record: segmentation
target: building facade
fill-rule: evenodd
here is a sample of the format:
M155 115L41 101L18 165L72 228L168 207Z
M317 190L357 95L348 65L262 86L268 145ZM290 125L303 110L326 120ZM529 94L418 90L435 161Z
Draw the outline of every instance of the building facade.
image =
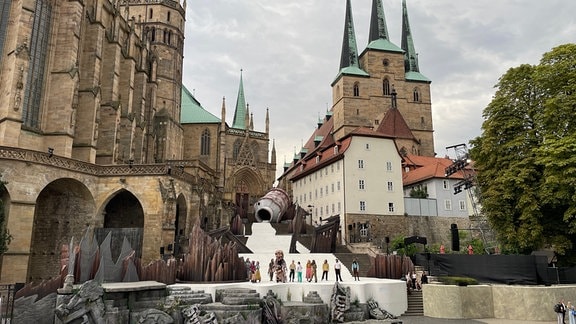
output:
M196 99L182 86L184 35L186 0L96 0L74 1L39 0L7 0L0 4L0 170L4 188L0 194L4 206L5 226L13 237L7 252L3 255L0 282L21 282L36 281L58 275L60 268L60 249L73 239L78 240L90 229L95 231L99 240L108 233L127 235L144 264L165 254L177 253L187 238L193 224L198 221L207 229L226 225L242 204L237 194L248 200L271 187L274 179L275 161L269 162L269 131L257 132L248 124L228 126L225 121L224 105L222 120L190 119L183 115ZM244 109L241 117L246 119L247 107L240 103L237 109ZM255 183L259 186L251 191L242 189Z
M279 180L280 186L293 194L293 198L308 209L311 224L321 223L321 218L339 215L341 224L340 235L341 243L374 242L381 247L395 237L416 235L427 237L434 243L449 242L451 223L456 223L463 229L469 225L465 195L453 196L452 186L458 176L437 178L441 187L428 184L429 198L421 207L421 200L413 201L409 195L410 189L422 183L410 182L405 190L407 174L416 175L421 165L407 163L408 156L434 160L435 153L430 88L431 81L420 72L405 0L402 6L402 32L401 47L390 42L382 1L373 0L368 44L362 52L358 53L350 0L346 2L343 42L339 70L332 84L332 107L318 123L318 127L292 161L284 165L284 172ZM404 173L407 165L415 168L409 173Z

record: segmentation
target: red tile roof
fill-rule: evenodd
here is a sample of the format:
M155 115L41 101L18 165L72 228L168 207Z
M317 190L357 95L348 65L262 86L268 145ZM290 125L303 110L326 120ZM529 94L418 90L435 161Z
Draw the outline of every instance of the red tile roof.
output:
M403 162L404 168L408 167L410 171L403 170L403 185L405 186L421 182L430 179L437 178L464 179L464 172L459 171L447 177L445 175L445 169L454 162L448 158L443 158L420 156L408 154L409 155L404 156Z

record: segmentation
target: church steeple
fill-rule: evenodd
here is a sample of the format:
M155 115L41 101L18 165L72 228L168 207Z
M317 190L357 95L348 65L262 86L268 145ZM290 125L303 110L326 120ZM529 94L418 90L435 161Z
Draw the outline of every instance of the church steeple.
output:
M347 0L346 3L345 24L341 54L340 69L343 69L349 67L359 67L358 58L358 53L355 34L354 27L351 5L350 0Z
M386 22L382 0L373 0L372 5L370 25L369 36L369 43L366 49L372 49L385 51L392 52L402 53L404 51L389 40L389 35Z
M266 111L265 122L265 133L268 134L269 134L269 110L267 107Z
M241 70L239 87L234 117L232 128L246 129L247 125L246 120L247 111L245 98L243 86L243 79L242 70Z
M271 164L276 165L276 154L275 141L273 138L273 144L271 152Z
M405 68L406 78L407 80L420 81L430 83L431 81L427 78L424 75L420 74L418 62L418 55L415 50L414 43L409 22L407 9L406 4L406 0L403 0L402 7L402 37L401 46L404 51Z
M384 39L389 40L389 36L386 22L382 2L382 0L372 0L372 7L370 24L369 41L370 42L377 40L381 38Z
M341 56L340 67L340 71L332 85L343 75L369 76L369 74L362 70L360 66L357 47L352 14L351 4L350 0L346 0L346 5L345 22Z

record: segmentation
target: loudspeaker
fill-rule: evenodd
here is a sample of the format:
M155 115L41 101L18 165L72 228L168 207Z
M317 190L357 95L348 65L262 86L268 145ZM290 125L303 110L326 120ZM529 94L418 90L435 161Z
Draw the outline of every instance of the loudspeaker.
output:
M453 224L455 223L451 224L451 228L452 244L452 250L455 251L460 251L459 233L458 230L457 224Z

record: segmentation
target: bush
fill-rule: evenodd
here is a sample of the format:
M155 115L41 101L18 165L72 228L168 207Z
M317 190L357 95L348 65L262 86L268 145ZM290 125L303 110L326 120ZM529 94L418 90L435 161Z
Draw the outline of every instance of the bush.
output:
M461 286L476 285L479 283L476 279L468 277L445 276L444 276L440 277L436 279L446 285L454 285Z

